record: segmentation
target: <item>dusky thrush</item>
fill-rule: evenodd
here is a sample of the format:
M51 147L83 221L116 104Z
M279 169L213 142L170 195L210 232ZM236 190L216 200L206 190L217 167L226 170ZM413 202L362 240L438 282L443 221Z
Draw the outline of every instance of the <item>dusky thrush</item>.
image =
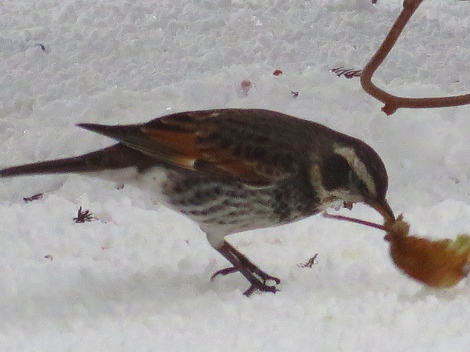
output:
M94 173L112 179L119 169L128 169L125 182L135 185L154 194L156 200L197 222L211 245L234 266L217 271L213 276L239 271L252 285L244 294L249 295L255 291L276 292L280 280L264 272L224 239L226 235L243 231L276 226L302 219L321 212L331 206L346 205L361 202L373 207L386 219L394 219L394 214L386 200L388 177L382 160L372 148L360 140L335 131L322 125L273 111L257 109L219 109L177 113L161 117L144 124L110 126L95 124L79 124L78 126L115 139L118 143L106 148L75 157L33 163L0 170L0 177L34 174L59 173ZM267 281L274 281L274 285L268 285Z

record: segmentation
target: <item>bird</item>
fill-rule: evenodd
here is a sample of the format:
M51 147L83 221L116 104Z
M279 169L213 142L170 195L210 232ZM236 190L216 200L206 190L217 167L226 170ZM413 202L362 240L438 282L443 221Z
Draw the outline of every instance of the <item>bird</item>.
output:
M239 271L251 284L244 294L248 296L257 291L276 293L281 280L263 271L224 238L228 235L245 231L280 226L318 214L330 207L351 207L355 203L363 203L373 208L388 221L396 218L386 199L388 184L387 172L381 157L365 142L329 128L324 125L271 110L227 108L174 113L156 118L146 123L125 125L108 125L81 123L77 126L111 138L117 142L109 147L73 157L44 161L0 169L0 178L24 175L66 173L89 174L122 181L119 170L125 169L125 183L133 184L154 196L156 204L162 204L195 221L206 235L209 244L232 265L218 271L210 279Z

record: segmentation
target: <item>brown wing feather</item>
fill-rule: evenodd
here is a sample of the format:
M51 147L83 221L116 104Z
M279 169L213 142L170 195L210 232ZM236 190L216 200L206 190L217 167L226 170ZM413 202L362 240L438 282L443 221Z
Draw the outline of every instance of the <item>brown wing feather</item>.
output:
M218 125L212 123L211 119L224 118L223 113L221 116L214 112L210 111L206 113L202 112L183 114L177 114L164 117L142 127L141 132L154 141L156 148L162 147L172 151L169 162L185 168L197 171L202 171L224 177L235 178L256 185L266 185L280 180L287 176L286 170L266 174L266 168L259 167L260 161L253 158L248 158L239 152L241 145L243 141L233 142L223 142L218 136ZM270 166L272 172L276 165Z
M292 170L284 163L278 162L273 158L261 158L257 155L253 155L247 148L247 144L243 137L227 136L227 131L224 131L224 123L217 122L227 122L230 113L228 109L173 114L153 120L143 125L121 126L107 126L84 124L80 126L116 139L131 148L162 161L190 170L201 171L221 177L237 179L258 186L267 185L284 179L292 174ZM242 123L239 128L244 128Z
M175 164L184 168L194 169L194 162L198 159L197 147L194 134L183 132L177 132L169 130L162 130L155 128L142 127L141 132L152 141L154 142L155 150L167 150L169 153L162 153L154 154L157 158L159 157L172 164Z

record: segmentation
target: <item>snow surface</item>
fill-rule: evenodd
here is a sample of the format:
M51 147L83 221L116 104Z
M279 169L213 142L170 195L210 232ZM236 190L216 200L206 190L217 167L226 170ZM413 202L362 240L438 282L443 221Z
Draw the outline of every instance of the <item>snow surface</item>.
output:
M401 274L392 264L382 232L354 224L316 217L283 227L232 235L229 240L264 270L282 279L281 291L275 294L256 294L248 299L241 294L248 286L244 278L236 274L209 281L210 275L228 263L210 247L197 225L163 207L152 208L150 196L129 186L119 190L113 183L77 175L10 178L0 181L0 215L2 244L0 250L0 351L470 351L470 286L465 280L455 288L439 291L427 289ZM400 110L389 118L382 113L380 103L363 92L357 79L338 78L328 70L335 67L362 68L373 54L401 9L401 0L381 0L374 6L367 0L103 0L98 2L83 0L5 1L0 4L0 166L75 155L109 145L111 141L73 126L78 122L121 123L143 122L171 112L209 108L240 107L268 108L315 121L367 141L382 157L390 173L389 201L396 213L403 212L418 235L454 238L459 232L470 231L469 106L431 110ZM456 94L470 92L470 5L468 1L428 0L423 3L374 82L400 95L424 96ZM78 224L73 223L79 205L91 211L100 221ZM346 215L376 221L381 220L371 209L359 205ZM319 262L310 269L296 266L317 253ZM25 204L22 198L44 191L43 199ZM250 89L242 89L243 80L252 82ZM285 72L277 77L272 74L277 68ZM300 92L295 99L290 91Z

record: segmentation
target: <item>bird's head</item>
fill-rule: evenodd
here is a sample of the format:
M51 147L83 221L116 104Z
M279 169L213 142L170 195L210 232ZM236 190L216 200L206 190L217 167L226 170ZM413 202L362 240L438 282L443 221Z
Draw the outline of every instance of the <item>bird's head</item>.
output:
M311 170L311 180L321 199L321 203L325 208L339 202L343 202L346 204L359 202L367 204L376 210L383 216L385 220L392 220L396 218L386 199L386 194L388 186L388 177L384 164L379 156L371 147L359 140L353 138L353 142L345 144L335 143L331 152L327 153L319 161L315 162Z

